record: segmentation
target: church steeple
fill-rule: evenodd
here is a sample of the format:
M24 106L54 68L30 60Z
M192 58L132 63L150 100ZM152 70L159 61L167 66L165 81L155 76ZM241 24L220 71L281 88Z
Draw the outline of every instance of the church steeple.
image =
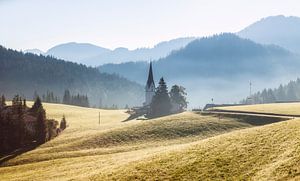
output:
M147 86L146 84L147 88L150 88L153 83L154 87L155 87L153 76L152 66L152 62L150 62L150 66L148 75Z
M151 104L153 96L155 95L155 85L153 76L152 63L151 61L150 64L148 76L148 78L145 88L145 101L144 106L147 106Z

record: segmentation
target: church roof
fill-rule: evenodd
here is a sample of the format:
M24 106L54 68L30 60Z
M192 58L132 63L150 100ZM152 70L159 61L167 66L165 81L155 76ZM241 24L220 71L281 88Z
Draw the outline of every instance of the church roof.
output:
M150 87L152 84L155 85L154 82L153 75L152 66L152 62L150 62L149 74L148 75L147 85L145 86Z

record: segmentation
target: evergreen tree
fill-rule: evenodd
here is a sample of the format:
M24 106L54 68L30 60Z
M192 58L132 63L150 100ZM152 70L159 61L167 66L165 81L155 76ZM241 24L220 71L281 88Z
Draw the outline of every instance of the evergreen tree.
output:
M26 108L27 107L26 100L24 97L23 102L23 107Z
M66 104L71 104L71 98L70 91L69 90L65 90L63 98L63 103Z
M33 100L36 100L39 96L36 90L34 91Z
M171 107L171 103L170 98L168 92L167 86L163 78L161 78L159 82L159 86L157 88L154 96L150 105L150 116L157 116L166 115L170 113Z
M37 98L34 103L31 109L31 111L36 112L38 112L38 110L43 109L43 108L40 97L37 97Z
M37 115L36 132L36 141L40 144L44 143L48 140L46 140L47 134L47 125L46 120L45 111L42 107L39 107L38 111L37 109Z
M276 99L280 101L285 101L286 99L286 94L283 86L282 85L281 83L279 87L276 91Z
M179 105L180 110L178 111L182 111L187 108L188 101L187 103L186 97L187 93L185 92L185 88L181 86L175 85L173 86L172 87L170 91L170 98L172 103L175 104Z
M66 120L64 114L63 117L60 123L60 129L63 130L65 129L67 125Z
M2 108L6 106L6 100L4 95L1 96L0 105L0 109L2 106Z
M287 100L290 101L296 101L297 99L297 95L295 83L296 82L292 81L287 85L287 93L286 97L287 95Z

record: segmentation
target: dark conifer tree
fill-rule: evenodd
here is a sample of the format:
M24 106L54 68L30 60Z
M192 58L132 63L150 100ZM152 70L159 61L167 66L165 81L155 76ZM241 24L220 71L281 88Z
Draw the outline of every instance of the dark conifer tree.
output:
M36 112L38 112L38 110L43 109L42 103L40 97L37 97L37 98L34 103L31 109L31 111Z
M163 78L161 78L159 82L159 86L157 88L154 96L150 105L150 116L157 116L166 115L170 113L171 107L170 97L169 96L167 86Z
M6 100L4 95L1 96L0 104L0 108L2 108L6 106Z
M41 106L37 111L37 115L36 132L36 141L40 144L44 143L48 140L46 140L47 134L47 125L46 120L45 111Z
M66 104L71 104L71 98L70 91L69 90L65 90L63 98L63 103Z
M60 123L60 129L63 130L65 129L67 125L66 120L64 114L63 117Z

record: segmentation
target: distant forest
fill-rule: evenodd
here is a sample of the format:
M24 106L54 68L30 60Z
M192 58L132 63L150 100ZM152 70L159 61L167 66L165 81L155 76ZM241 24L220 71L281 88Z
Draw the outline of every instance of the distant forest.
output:
M0 46L0 92L4 93L7 97L7 99L12 99L14 95L18 94L28 99L32 98L35 91L42 97L44 93L43 100L51 99L52 102L56 102L63 101L54 95L62 95L66 89L70 90L73 93L79 93L88 97L90 106L94 106L99 107L100 105L108 107L115 105L121 107L125 107L125 105L134 106L140 105L143 101L143 97L144 91L142 86L119 76L106 73L100 73L98 69L79 64L64 61L48 56L36 55L28 53L24 54L24 53L9 49ZM50 95L46 93L50 89L51 91Z
M87 95L83 95L78 93L76 94L71 94L69 90L65 90L64 94L63 95L63 99L61 100L60 96L55 95L52 91L47 91L44 95L43 93L41 97L43 102L52 103L61 103L71 105L73 105L85 107L90 107L89 100ZM36 90L34 93L33 100L37 100L36 99L41 96L39 95ZM101 105L98 107L101 107L102 109Z
M280 85L278 88L274 89L265 89L254 94L249 98L249 97L240 102L245 104L252 103L257 104L268 103L283 102L287 102L300 101L300 78L299 78L295 81L291 81L287 84L285 85Z

